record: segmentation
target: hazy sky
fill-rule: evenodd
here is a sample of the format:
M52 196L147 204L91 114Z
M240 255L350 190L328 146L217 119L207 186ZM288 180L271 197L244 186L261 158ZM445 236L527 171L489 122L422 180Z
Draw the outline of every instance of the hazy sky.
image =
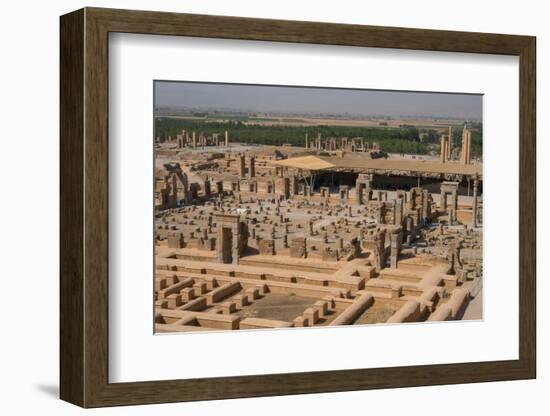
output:
M155 81L155 106L218 108L237 110L250 110L260 112L268 112L273 111L289 113L294 112L302 113L309 112L341 114L347 113L365 115L402 116L425 116L482 119L482 95L390 91L292 87L232 84L175 82Z

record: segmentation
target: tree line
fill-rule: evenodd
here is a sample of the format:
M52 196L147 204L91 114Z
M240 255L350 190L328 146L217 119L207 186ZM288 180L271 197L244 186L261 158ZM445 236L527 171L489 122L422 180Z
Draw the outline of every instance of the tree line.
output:
M208 136L214 133L222 134L227 129L231 141L249 144L278 145L288 144L296 146L305 146L305 135L308 134L309 139L314 140L320 133L323 140L329 137L362 137L364 141L371 144L375 142L386 152L394 153L427 154L430 150L428 144L420 142L418 129L413 126L404 125L399 127L367 127L322 125L316 126L268 125L249 124L236 120L224 122L207 122L200 120L159 117L155 119L155 134L162 142L170 136L174 137L184 129L190 132L195 131L198 136L201 132Z

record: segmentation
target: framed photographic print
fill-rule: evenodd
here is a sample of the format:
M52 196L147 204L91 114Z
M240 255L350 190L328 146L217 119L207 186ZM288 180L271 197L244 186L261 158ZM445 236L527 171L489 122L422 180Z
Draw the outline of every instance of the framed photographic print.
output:
M61 17L61 399L86 407L280 395L534 378L536 373L535 294L535 37L88 8Z

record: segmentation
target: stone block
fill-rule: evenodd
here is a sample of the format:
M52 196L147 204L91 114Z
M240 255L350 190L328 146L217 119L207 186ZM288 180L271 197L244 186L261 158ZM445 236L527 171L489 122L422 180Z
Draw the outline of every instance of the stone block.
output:
M227 301L227 302L222 303L220 307L222 312L222 314L227 315L232 313L236 311L236 303L231 301Z
M318 322L319 318L319 312L317 309L311 308L307 308L303 313L303 317L308 319L309 323L313 325Z
M166 279L162 278L156 278L155 281L155 291L157 291L157 292L166 288L167 287L167 283Z
M184 302L188 302L194 299L195 297L195 293L193 288L188 287L181 290L180 289L181 300Z
M320 318L321 317L323 317L327 315L328 311L328 303L325 301L320 300L320 301L315 302L313 306L314 309L318 310Z
M207 291L207 284L205 283L200 283L198 282L193 285L193 288L196 296L199 296L205 294Z
M168 308L172 309L177 307L181 305L181 295L179 294L175 294L175 293L167 296L166 301L167 299Z
M309 325L309 319L302 316L299 316L293 320L293 323L295 327L308 327Z
M254 300L259 298L260 297L259 292L259 290L256 286L255 288L250 288L246 290L246 295L247 293L248 298Z
M264 295L268 293L269 293L269 289L267 285L265 284L260 284L256 286L258 288L259 292L260 295Z
M239 309L241 309L249 304L248 299L248 295L242 294L234 297L233 300L236 304Z
M215 278L210 276L208 276L204 278L206 282L207 288L208 290L212 290L218 286L217 282Z

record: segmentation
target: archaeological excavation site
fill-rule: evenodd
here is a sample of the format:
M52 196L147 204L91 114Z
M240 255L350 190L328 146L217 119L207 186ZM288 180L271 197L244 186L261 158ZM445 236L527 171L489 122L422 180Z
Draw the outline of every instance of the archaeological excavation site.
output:
M469 320L482 319L483 232L482 161L472 157L472 135L468 126L438 126L437 154L422 156L388 153L376 142L358 137L326 137L316 133L304 134L301 144L268 145L234 140L228 130L206 133L182 129L172 136L155 137L155 226L154 315L156 333L289 328Z

